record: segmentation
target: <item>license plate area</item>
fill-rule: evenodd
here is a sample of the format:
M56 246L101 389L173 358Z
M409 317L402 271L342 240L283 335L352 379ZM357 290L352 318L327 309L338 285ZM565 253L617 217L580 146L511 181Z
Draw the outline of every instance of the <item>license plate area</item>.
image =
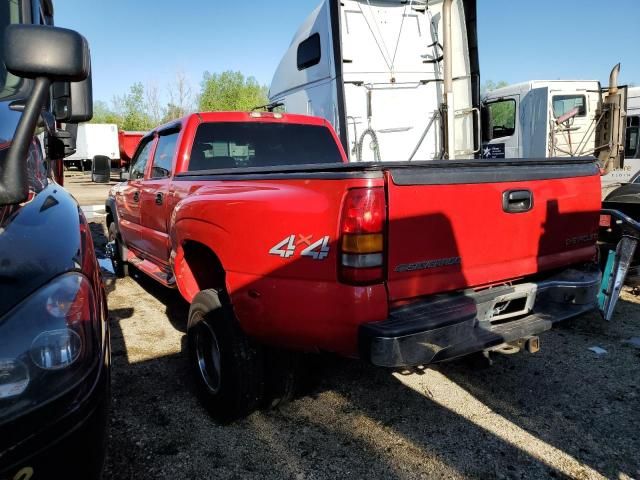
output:
M529 314L533 309L536 300L537 288L536 284L525 284L504 288L502 292L492 292L491 289L477 298L478 318L480 322L488 322L492 325L497 325L518 317Z

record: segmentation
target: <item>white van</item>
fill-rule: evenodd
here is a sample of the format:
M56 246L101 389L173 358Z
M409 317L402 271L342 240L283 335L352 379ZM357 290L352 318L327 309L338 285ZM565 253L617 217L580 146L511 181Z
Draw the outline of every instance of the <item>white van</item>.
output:
M351 161L399 161L465 158L472 158L480 151L479 126L479 74L476 26L476 0L324 0L297 31L274 76L269 93L271 108L280 108L287 112L317 115L326 118L336 129Z

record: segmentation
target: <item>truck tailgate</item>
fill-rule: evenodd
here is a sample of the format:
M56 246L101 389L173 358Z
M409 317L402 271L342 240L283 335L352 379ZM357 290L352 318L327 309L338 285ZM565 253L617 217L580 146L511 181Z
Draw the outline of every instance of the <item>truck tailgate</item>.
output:
M390 300L396 302L435 293L498 284L530 275L592 260L595 254L600 206L600 172L592 160L553 160L444 162L423 163L416 167L389 168L386 172L388 195L388 287Z

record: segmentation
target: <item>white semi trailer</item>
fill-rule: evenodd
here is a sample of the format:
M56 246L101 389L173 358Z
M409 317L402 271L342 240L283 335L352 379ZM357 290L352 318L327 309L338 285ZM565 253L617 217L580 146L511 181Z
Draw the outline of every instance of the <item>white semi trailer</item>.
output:
M86 123L78 125L77 131L76 150L74 154L64 159L65 166L73 166L83 170L91 170L93 159L97 156L105 156L110 158L112 162L120 159L120 151L118 135L118 127L114 124L99 124Z
M335 127L351 161L399 161L473 158L480 150L480 101L475 0L324 0L297 31L274 76L269 93L271 108L281 108L287 112L317 115L325 118Z

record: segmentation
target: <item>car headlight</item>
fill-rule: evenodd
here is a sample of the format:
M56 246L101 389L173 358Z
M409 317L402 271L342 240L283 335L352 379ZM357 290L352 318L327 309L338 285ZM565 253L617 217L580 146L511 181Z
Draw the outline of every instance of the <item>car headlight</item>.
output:
M27 413L67 393L83 381L92 371L100 357L100 328L95 299L89 281L80 273L70 273L59 277L30 296L0 319L0 424Z

